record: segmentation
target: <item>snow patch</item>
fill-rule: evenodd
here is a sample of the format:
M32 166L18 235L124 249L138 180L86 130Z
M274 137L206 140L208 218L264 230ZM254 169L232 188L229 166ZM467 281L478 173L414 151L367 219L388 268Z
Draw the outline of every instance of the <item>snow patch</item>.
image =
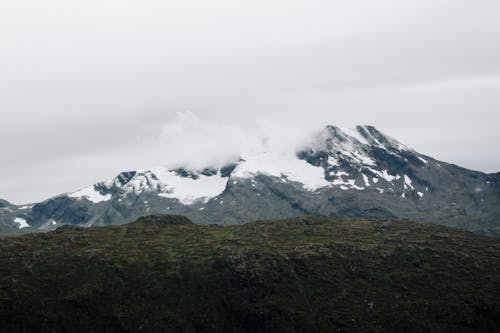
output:
M181 204L189 205L199 200L206 202L211 198L215 197L221 194L226 187L228 179L221 176L220 172L214 175L209 176L201 175L196 179L185 177L181 177L175 174L175 172L167 170L166 168L158 168L151 170L157 178L162 188L162 192L158 194L158 196L178 199Z
M421 157L419 157L417 158L425 164L426 164L429 162Z
M372 158L360 153L357 151L352 151L351 154L357 161L364 165L376 166L376 164L374 160Z
M231 177L238 178L252 178L259 174L264 174L269 176L282 177L286 177L288 180L300 183L306 190L313 191L323 187L332 186L324 177L324 172L323 168L314 166L303 160L298 159L294 154L278 154L258 153L245 157L243 161L239 163L232 173Z
M370 186L369 180L367 176L364 174L362 174L363 179L366 186Z
M414 189L414 186L412 185L412 181L406 174L404 175L405 189L408 185L409 188Z
M380 178L384 179L389 182L391 182L400 178L400 176L399 175L395 176L389 174L387 170L384 170L380 171L370 168L368 168L369 170L378 176L378 178Z
M22 218L16 217L14 220L15 223L19 224L19 226L18 228L20 229L28 227L31 227L24 218Z
M117 177L114 181L114 185L121 189L124 194L128 194L132 193L136 194L140 194L144 192L153 191L159 188L160 184L158 178L150 171L138 171L137 174L124 185L122 185ZM110 186L108 183L105 185Z
M355 185L355 179L349 179L345 180L341 177L344 176L346 177L350 175L345 172L340 171L336 173L329 173L338 177L338 178L330 182L331 185L338 186L340 185L342 189L346 189L350 188L359 190L363 190L366 188L359 186ZM366 175L362 174L364 182L366 186L370 186L368 178Z
M90 187L85 188L73 193L72 193L67 196L79 199L84 198L94 203L98 203L110 200L112 198L111 194L103 195L97 191L96 191L94 186L90 186Z
M338 165L338 160L334 157L333 156L329 156L327 161L328 165L333 166L338 166L339 164Z

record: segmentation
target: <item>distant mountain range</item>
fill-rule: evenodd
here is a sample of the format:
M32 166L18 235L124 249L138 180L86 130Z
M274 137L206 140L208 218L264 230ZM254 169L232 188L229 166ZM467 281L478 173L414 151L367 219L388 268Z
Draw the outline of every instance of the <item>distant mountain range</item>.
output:
M327 126L315 135L300 149L286 153L261 152L245 155L221 168L208 167L197 170L161 167L145 170L122 172L113 179L101 182L75 192L63 194L35 204L19 206L0 200L0 233L33 230L50 230L65 224L92 226L127 223L145 215L166 213L186 215L196 223L211 224L232 224L261 219L285 218L302 215L365 217L373 219L394 219L433 223L460 228L483 234L500 236L500 173L490 174L474 171L440 161L419 153L370 126L361 126L348 130L333 126Z

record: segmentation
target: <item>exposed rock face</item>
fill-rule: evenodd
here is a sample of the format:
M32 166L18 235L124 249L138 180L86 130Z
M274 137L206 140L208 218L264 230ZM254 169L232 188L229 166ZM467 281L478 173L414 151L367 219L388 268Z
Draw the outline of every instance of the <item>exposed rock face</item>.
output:
M351 130L344 130L334 126L327 126L301 148L288 154L265 152L246 156L221 168L208 167L200 170L157 168L149 170L123 172L113 179L24 208L0 202L0 223L6 228L16 229L15 217L24 218L33 228L49 230L62 224L103 225L130 222L143 215L166 213L186 215L197 223L235 224L258 219L281 218L302 215L351 216L375 218L394 218L447 225L490 235L500 235L500 173L489 174L468 170L418 153L370 126L359 126Z

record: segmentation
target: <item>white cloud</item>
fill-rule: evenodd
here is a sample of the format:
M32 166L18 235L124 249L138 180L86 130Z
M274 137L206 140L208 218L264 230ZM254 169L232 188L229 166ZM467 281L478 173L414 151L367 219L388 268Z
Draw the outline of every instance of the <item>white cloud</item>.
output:
M187 166L193 168L202 168L208 166L212 166L219 167L231 161L237 161L242 153L249 150L255 149L261 142L257 134L250 131L237 124L223 123L217 123L210 119L202 119L189 110L185 112L178 112L174 121L163 126L159 139L161 150L165 152L169 161L162 162L176 166Z

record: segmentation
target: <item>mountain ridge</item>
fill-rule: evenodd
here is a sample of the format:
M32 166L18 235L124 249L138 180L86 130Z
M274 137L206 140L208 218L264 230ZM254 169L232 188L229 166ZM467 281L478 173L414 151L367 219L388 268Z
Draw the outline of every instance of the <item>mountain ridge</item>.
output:
M443 224L490 235L500 235L500 174L486 174L439 161L417 152L371 126L359 126L350 130L328 125L295 150L286 152L261 151L243 155L237 160L218 168L208 167L197 169L160 167L122 172L112 179L95 184L77 191L60 195L20 210L18 205L0 209L0 224L15 226L14 218L24 219L32 228L26 229L50 230L62 224L101 225L129 222L141 216L154 213L173 213L186 215L198 223L220 223L229 224L265 218L290 217L300 215L350 216L374 218L391 218Z

